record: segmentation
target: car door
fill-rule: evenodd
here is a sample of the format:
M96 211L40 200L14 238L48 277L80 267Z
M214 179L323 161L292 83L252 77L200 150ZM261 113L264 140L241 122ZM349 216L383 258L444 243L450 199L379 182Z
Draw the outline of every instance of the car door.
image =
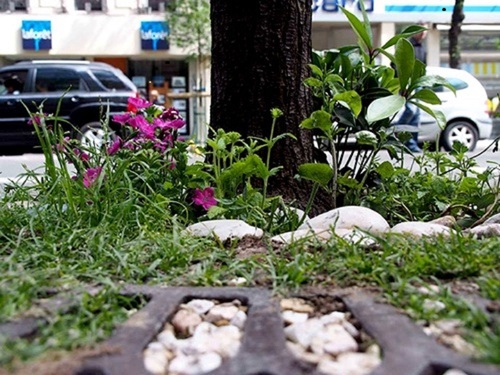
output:
M8 69L0 72L0 144L5 145L17 145L21 144L32 145L36 139L33 134L33 128L28 125L29 114L23 103L29 103L30 95L29 91L30 73L29 69Z
M62 67L36 67L33 81L33 101L37 107L41 107L44 113L53 114L62 119L69 120L72 112L77 106L81 105L81 101L88 93L88 88L78 71Z

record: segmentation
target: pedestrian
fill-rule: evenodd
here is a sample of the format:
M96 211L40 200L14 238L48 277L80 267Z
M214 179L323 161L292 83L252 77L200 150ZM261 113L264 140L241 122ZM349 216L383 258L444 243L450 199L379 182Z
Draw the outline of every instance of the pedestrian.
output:
M397 125L407 125L416 127L415 131L411 132L412 138L405 143L405 146L412 152L418 153L422 152L418 144L418 128L420 125L420 108L412 103L406 102L404 111L396 122ZM416 59L426 64L427 53L423 42L427 34L426 30L421 32L410 37L409 41L413 46ZM419 22L418 26L425 26L424 22Z

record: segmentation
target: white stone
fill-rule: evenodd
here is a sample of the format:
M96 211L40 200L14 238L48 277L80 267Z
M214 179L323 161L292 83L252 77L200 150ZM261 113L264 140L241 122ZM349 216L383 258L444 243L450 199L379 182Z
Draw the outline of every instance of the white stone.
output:
M318 318L313 318L301 323L293 324L285 328L285 334L288 339L301 345L306 348L309 346L314 336L316 335L325 328Z
M418 222L414 221L412 222L406 222L400 223L394 226L391 230L392 233L408 234L417 237L431 236L442 235L449 235L451 231L448 227L438 224L429 223L425 222Z
M428 295L432 294L436 294L440 292L439 286L433 284L429 284L427 285L418 287L417 291L422 294Z
M170 363L168 369L169 373L192 375L197 374L202 372L198 363L197 357L193 356L177 355Z
M339 324L346 320L346 314L343 312L338 311L334 311L329 314L321 316L320 320L325 326L331 324Z
M500 213L498 213L487 219L484 223L485 224L500 224Z
M157 337L158 342L162 344L166 349L173 350L178 348L177 338L175 336L172 332L168 330L163 330L165 331L160 332Z
M215 322L224 319L230 321L239 311L238 307L231 304L219 304L221 305L216 305L210 309L206 315L205 320L209 322Z
M231 286L240 286L246 284L247 280L243 277L237 277L239 278L234 278L228 281L228 285Z
M321 361L318 366L318 370L326 374L333 375L364 375L368 374L381 363L380 359L364 353L352 353L350 352L341 354L337 357L337 361L325 360Z
M475 236L480 239L482 238L499 237L500 237L500 223L492 223L488 224L483 224L476 227L472 228L467 231L470 234Z
M389 230L390 227L386 220L377 212L368 208L360 206L344 206L327 212L317 216L307 221L297 229L303 229L312 228L316 230L319 229L329 229L333 227L336 229L353 229L357 228L368 233L377 235L382 234Z
M271 240L280 243L290 244L296 241L303 240L303 241L310 240L326 241L331 238L331 231L328 229L314 229L306 228L304 229L299 229L295 231L286 232L272 237Z
M206 299L194 299L190 301L186 304L186 305L199 315L203 314L210 310L215 304L214 302Z
M468 374L458 369L450 369L443 373L443 375L468 375Z
M433 322L433 326L434 325L444 333L449 335L454 334L456 334L462 325L462 322L458 319L444 319Z
M201 317L192 310L184 309L180 309L175 315L172 320L172 324L175 328L177 332L181 333L183 335L189 335L193 333L196 326L200 324L202 321Z
M324 351L333 355L337 355L341 353L358 350L358 345L354 338L349 334L343 326L336 324L331 324L326 327L325 337L328 338L323 347Z
M281 310L289 310L297 312L308 313L313 313L314 311L313 307L307 303L306 302L306 301L300 298L285 298L280 301L280 304Z
M219 354L215 353L206 353L201 355L200 355L198 359L199 363L199 367L201 371L203 373L211 371L219 367L222 363L222 358Z
M306 313L300 313L289 310L287 310L282 312L282 317L285 322L285 323L289 324L300 323L305 322L308 318L309 315Z
M241 330L243 330L247 319L247 314L244 312L240 310L235 314L235 316L230 320L230 324L235 326Z
M147 348L144 353L144 366L147 371L153 374L157 375L165 374L168 364L168 360L165 354L163 356L159 353L153 352L155 353L149 353Z
M453 216L449 215L442 217L429 221L429 223L438 224L451 228L455 225L456 225L456 220Z
M359 330L351 323L349 321L345 321L341 323L342 326L352 337L357 338L360 334Z
M353 244L360 245L366 247L370 246L376 243L376 241L366 233L359 230L355 229L335 228L335 233L336 235Z
M218 237L222 241L232 238L242 238L247 235L259 238L263 237L263 230L259 228L251 226L241 220L228 220L223 219L219 220L210 220L193 224L186 228L187 232L194 236L203 237L214 235Z
M443 302L434 300L425 299L423 303L423 309L428 312L431 311L435 311L437 312L442 310L446 308L446 306Z
M477 354L477 350L472 344L468 343L465 339L458 335L443 335L439 337L439 341L448 346L452 348L456 351L462 354L469 356L473 356Z

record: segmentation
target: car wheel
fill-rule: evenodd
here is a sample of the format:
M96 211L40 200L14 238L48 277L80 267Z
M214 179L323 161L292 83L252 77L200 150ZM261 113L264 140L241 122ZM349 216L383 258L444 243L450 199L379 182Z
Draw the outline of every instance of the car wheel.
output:
M478 139L478 133L476 129L473 125L468 122L464 121L456 121L450 123L443 132L442 137L442 144L446 151L450 151L452 149L453 143L457 141L468 147L469 151L473 151L475 149Z
M109 130L104 128L100 122L92 122L82 126L78 133L77 138L81 143L83 147L90 148L100 149L105 145L111 143L115 137L114 133Z

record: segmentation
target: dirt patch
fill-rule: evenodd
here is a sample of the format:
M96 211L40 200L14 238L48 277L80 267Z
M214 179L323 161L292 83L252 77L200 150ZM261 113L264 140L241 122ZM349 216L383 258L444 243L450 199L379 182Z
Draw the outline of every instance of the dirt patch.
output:
M0 369L0 375L74 375L78 369L87 360L92 358L106 355L119 354L120 350L118 348L107 345L101 345L94 348L83 348L75 350L71 352L53 352L48 354L36 361L31 362L28 364L15 364L15 370L8 371L4 369Z

